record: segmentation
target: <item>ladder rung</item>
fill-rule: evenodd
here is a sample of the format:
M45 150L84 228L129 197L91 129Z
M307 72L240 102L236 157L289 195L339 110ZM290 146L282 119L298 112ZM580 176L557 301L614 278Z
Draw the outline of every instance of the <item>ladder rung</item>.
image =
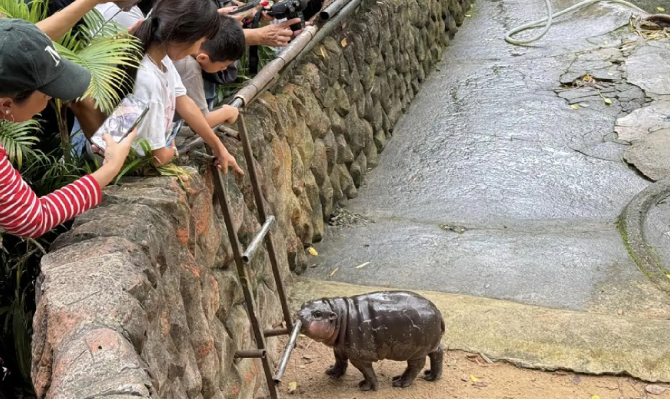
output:
M266 350L264 349L260 350L256 349L257 350L242 350L236 351L234 357L237 358L265 358L266 356Z
M273 337L278 336L285 335L289 334L289 330L286 328L278 328L280 329L276 329L268 330L264 331L264 336L267 337Z
M283 355L276 373L273 379L275 385L279 385L283 377L290 358L294 348L301 329L302 321L298 320L294 323L294 327L289 340L286 346L285 351Z
M263 225L261 229L253 239L250 244L242 255L242 259L244 263L249 263L253 257L258 248L271 228L275 221L275 216L269 216Z

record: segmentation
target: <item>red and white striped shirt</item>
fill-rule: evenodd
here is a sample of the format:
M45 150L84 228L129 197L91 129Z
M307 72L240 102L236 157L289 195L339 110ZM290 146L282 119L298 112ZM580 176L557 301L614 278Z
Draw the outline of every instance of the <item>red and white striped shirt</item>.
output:
M101 200L101 190L97 181L89 175L55 192L39 199L9 162L6 151L0 144L0 227L7 232L18 236L36 238L51 230L51 229L99 204Z

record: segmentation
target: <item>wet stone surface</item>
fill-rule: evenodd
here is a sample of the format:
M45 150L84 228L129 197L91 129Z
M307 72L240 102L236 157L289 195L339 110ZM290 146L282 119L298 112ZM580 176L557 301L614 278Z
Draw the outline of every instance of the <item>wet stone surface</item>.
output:
M626 9L605 5L584 9L557 23L541 41L526 47L510 46L502 40L505 31L545 13L543 2L479 0L440 64L397 125L377 168L368 175L356 198L345 205L348 210L375 222L328 230L323 244L318 245L319 257L311 260L318 265L307 270L307 276L357 284L441 291L512 300L541 306L617 313L617 305L629 314L654 315L668 303L663 294L647 281L628 255L614 223L622 208L650 182L623 161L628 145L617 138L613 128L617 118L648 104L649 99L641 89L626 80L625 58L631 54L625 44L633 37L619 28L628 25L630 14ZM595 79L590 85L574 84L588 74ZM561 10L577 1L557 1L555 7ZM366 261L370 265L355 269Z

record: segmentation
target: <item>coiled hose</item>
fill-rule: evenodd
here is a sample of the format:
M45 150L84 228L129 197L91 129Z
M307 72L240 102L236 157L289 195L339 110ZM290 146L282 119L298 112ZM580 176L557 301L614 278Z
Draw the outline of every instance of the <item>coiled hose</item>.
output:
M552 8L550 0L545 0L547 9L547 17L539 20L522 25L511 30L506 34L505 39L508 43L515 45L527 45L540 39L548 32L552 25L553 19L565 14L598 2L605 1L612 3L617 3L631 8L645 15L649 15L646 11L627 1L623 0L586 0L579 3L554 14ZM513 39L512 36L529 29L539 27L543 24L545 24L543 30L536 36L529 39Z

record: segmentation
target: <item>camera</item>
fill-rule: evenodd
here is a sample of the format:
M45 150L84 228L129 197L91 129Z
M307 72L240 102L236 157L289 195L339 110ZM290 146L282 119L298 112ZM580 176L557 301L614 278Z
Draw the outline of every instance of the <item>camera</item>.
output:
M298 31L305 28L305 24L303 11L307 6L307 0L285 0L285 1L274 3L269 10L266 10L267 15L271 16L278 19L289 19L300 18L302 22L291 25L291 29L294 31Z

